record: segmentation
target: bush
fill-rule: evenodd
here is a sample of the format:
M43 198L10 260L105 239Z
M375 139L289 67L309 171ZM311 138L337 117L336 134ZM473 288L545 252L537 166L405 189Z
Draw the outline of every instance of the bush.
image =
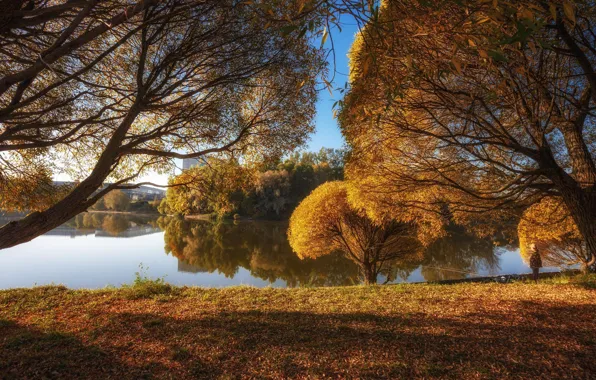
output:
M132 285L124 285L123 288L126 292L127 297L131 299L151 298L156 296L167 295L172 295L179 290L166 282L164 278L152 279L145 275L144 271L148 269L142 266L142 263L139 267L139 272L135 272L135 279Z

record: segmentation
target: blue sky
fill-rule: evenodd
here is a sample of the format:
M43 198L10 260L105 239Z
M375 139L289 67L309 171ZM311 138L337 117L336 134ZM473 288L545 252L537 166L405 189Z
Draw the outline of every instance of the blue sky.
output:
M318 151L321 147L336 148L342 147L344 141L339 129L337 122L333 117L333 111L332 107L335 101L339 100L343 97L338 91L334 91L333 97L325 88L319 95L319 99L317 103L317 115L315 121L316 127L316 131L307 146L307 150ZM349 22L343 18L341 28L341 32L336 29L331 31L335 52L335 69L336 71L333 83L334 88L342 88L348 80L348 76L349 71L348 64L349 61L347 55L354 39L354 36L358 29L355 21ZM332 54L329 58L329 63L330 75L334 69ZM331 48L331 37L326 43L326 48Z

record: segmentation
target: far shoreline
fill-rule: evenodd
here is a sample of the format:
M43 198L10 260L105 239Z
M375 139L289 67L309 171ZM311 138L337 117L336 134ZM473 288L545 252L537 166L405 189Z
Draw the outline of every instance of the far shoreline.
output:
M88 210L82 213L88 212L87 213L108 214L117 214L128 215L149 216L163 216L162 214L156 213L139 213L132 211L119 211L99 210Z

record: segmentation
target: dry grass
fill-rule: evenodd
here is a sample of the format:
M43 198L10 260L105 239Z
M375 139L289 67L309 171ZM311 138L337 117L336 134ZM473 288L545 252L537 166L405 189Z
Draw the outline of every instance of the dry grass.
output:
M594 325L596 302L593 276L582 281L554 281L538 284L401 285L397 286L294 289L258 289L242 287L219 289L182 288L159 285L146 290L147 282L129 288L97 291L73 291L60 286L0 291L0 378L333 378L589 378L596 373L596 332Z

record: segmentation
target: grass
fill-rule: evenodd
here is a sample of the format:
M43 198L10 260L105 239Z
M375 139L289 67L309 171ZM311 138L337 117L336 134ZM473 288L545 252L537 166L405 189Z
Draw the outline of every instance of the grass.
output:
M160 296L167 296L176 294L179 289L167 283L164 278L152 279L148 277L145 273L148 268L144 268L142 264L139 267L139 271L135 273L135 279L132 285L125 285L122 287L123 295L130 299L136 299Z
M222 378L500 378L590 378L596 371L596 330L593 325L596 312L595 276L566 277L538 283L430 285L425 284L367 287L284 289L237 287L219 289L179 288L138 276L141 280L126 288L99 290L72 290L58 286L0 291L0 378Z

